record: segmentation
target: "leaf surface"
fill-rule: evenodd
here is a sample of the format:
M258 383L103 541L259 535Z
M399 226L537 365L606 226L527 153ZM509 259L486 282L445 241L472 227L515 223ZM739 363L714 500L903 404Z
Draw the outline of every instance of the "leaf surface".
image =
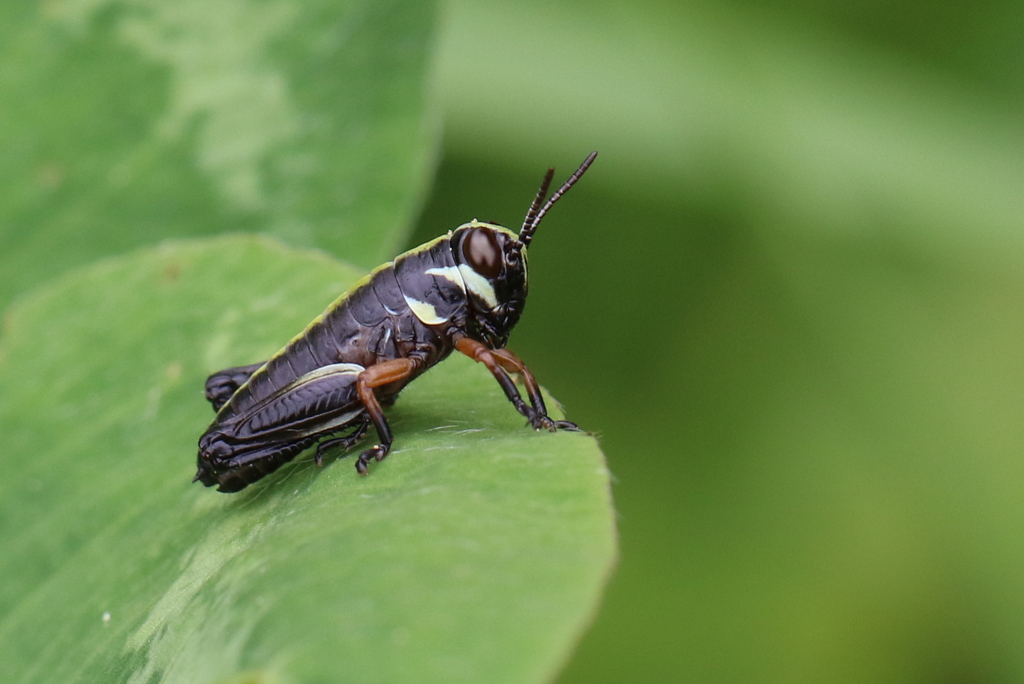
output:
M190 482L195 466L196 440L214 415L201 393L206 374L222 367L259 361L277 350L359 275L322 254L291 250L265 238L224 237L162 246L72 272L23 299L9 311L0 348L0 432L2 436L0 495L0 679L12 682L538 682L551 680L594 611L615 552L606 466L593 436L528 430L484 368L462 357L449 359L412 384L390 412L396 449L366 477L357 476L350 457L316 468L309 452L240 494L226 495Z
M429 178L438 127L426 93L436 9L433 2L238 0L161 2L157 0L50 0L40 3L17 0L0 7L0 195L0 310L18 293L67 268L164 239L237 231L265 231L293 245L326 249L364 268L371 268L399 251Z

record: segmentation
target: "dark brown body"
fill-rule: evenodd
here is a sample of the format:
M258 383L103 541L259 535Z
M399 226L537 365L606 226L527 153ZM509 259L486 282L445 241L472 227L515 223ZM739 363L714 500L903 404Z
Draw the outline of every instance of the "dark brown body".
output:
M438 240L405 254L377 269L367 278L357 284L267 363L265 368L254 374L242 390L233 396L218 416L218 422L236 412L249 410L259 402L315 369L331 364L350 363L367 368L387 360L417 356L424 362L424 369L398 383L377 389L379 398L393 398L407 384L426 369L447 357L454 348L449 331L465 321L465 296L457 296L451 283L437 281L437 276L424 276L423 272L435 267L436 259L454 267L448 240ZM448 308L445 322L432 325L424 324L410 309L405 296L422 297L422 287L427 279L432 301ZM405 291L414 287L413 294L407 296Z
M549 419L537 382L523 363L504 346L523 309L527 292L526 248L543 215L592 163L595 152L553 196L543 203L554 170L550 169L518 235L503 227L474 220L379 267L355 285L268 362L216 372L207 381L206 392L218 415L199 440L197 480L226 492L236 492L272 472L318 441L317 463L327 447L354 445L373 424L381 442L362 453L355 466L364 475L369 461L385 458L393 440L382 406L390 405L407 384L456 350L486 365L517 410L537 429L577 429L573 423ZM508 373L522 375L531 403L524 401ZM319 441L344 430L352 430L347 436Z
M366 414L356 390L356 372L339 374L283 394L284 390L317 369L337 364L353 364L365 369L393 359L416 358L418 368L399 380L374 389L378 402L388 406L408 383L450 354L454 348L452 332L465 328L466 298L464 293L448 279L425 272L440 267L456 267L448 239L438 239L385 264L351 289L266 364L245 368L257 370L240 386L230 387L230 398L219 409L216 419L199 441L200 481L208 485L219 484L221 491L237 491L280 467L319 439L352 426L366 426ZM411 310L407 297L431 305L438 316L437 323L426 324ZM208 385L235 371L245 369L229 369L210 377Z

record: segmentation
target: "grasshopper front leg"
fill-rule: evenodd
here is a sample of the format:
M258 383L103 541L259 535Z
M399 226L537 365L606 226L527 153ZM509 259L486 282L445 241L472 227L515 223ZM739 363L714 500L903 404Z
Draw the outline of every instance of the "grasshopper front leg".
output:
M574 423L562 420L556 421L549 417L540 389L539 384L530 370L517 355L507 349L498 349L491 352L500 366L509 373L516 373L521 376L526 387L532 406L537 413L542 427L553 431L558 429L570 431L579 431L579 427Z
M473 360L484 364L496 379L510 401L519 413L528 419L531 426L535 429L578 431L580 427L568 421L555 421L549 417L541 394L539 385L533 375L517 356L506 350L493 350L478 341L468 337L459 337L455 343L456 349ZM527 405L507 372L519 373L523 378L531 403Z

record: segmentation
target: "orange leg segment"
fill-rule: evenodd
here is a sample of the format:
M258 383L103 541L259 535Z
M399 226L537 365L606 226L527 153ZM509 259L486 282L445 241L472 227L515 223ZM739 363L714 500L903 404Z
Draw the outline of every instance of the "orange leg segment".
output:
M482 343L467 337L456 339L455 346L458 351L478 362L483 363L496 379L515 408L526 418L535 429L562 430L579 430L578 426L568 421L554 421L548 416L538 383L530 370L515 354L506 349L491 350ZM532 406L526 404L508 373L517 373L521 375L527 390Z
M376 429L380 442L362 453L356 462L355 467L360 474L367 475L370 460L382 461L387 455L393 441L393 436L380 404L372 389L407 378L419 368L422 362L413 358L400 358L386 361L370 367L361 372L357 379L357 389L360 400Z
M541 394L539 385L529 368L512 351L505 349L500 349L491 351L498 363L509 373L518 373L522 378L532 405L540 414L547 415L546 407Z

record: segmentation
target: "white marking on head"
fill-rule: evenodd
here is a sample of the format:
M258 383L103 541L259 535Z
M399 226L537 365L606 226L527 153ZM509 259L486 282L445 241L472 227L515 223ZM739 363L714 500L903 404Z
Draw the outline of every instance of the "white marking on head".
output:
M437 325L446 322L447 318L440 317L437 313L433 305L411 298L407 295L403 295L408 306L415 316L423 323L427 325Z
M457 267L451 266L435 267L426 270L424 274L442 277L454 284L464 292L466 291L466 286L461 276Z
M494 288L490 281L485 278L474 270L467 264L460 264L458 268L467 289L477 296L493 309L497 307L498 303Z

